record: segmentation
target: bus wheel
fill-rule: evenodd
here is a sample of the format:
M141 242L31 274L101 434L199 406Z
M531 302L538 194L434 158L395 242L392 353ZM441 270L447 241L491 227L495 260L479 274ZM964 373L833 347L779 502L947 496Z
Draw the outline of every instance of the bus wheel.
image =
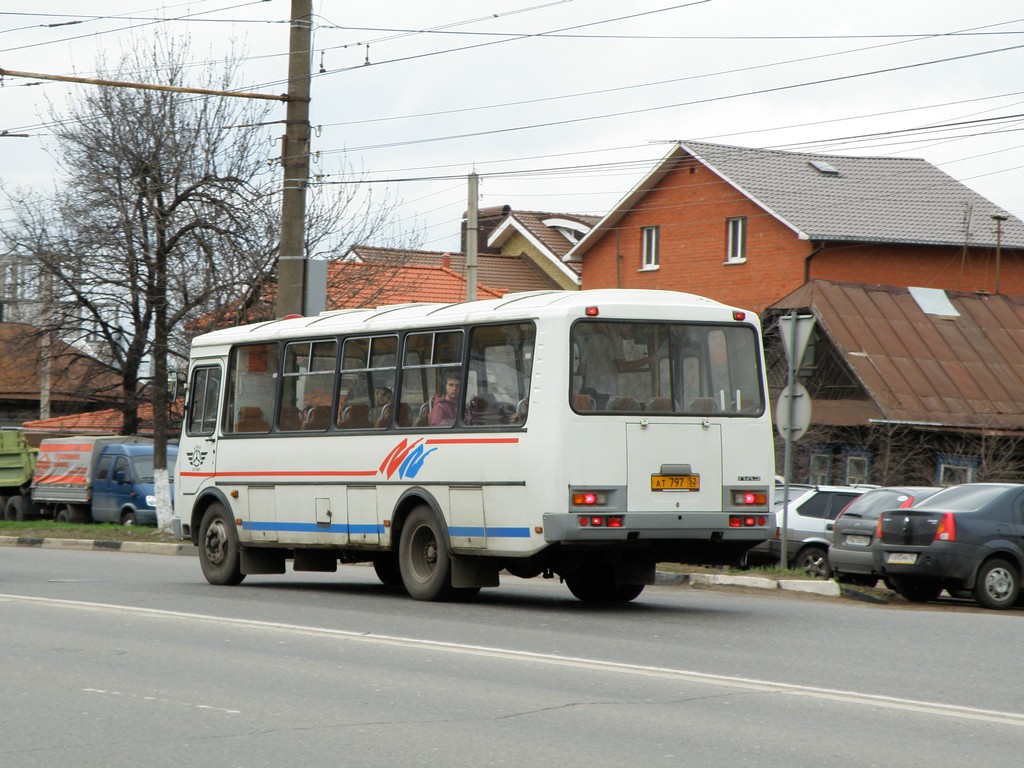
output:
M641 594L645 588L645 584L614 584L612 568L607 566L589 569L565 577L565 581L571 593L579 600L590 603L623 603L630 602Z
M410 596L420 600L435 601L446 600L457 596L450 582L451 564L447 540L435 516L429 507L422 505L413 510L404 526L399 545L399 566L403 584Z
M376 574L383 585L390 587L403 587L404 585L402 574L399 565L398 557L393 553L379 556L373 560L373 566Z
M201 522L199 534L199 559L204 576L210 584L232 586L240 583L244 578L240 565L240 545L234 523L220 503L214 502L206 509Z

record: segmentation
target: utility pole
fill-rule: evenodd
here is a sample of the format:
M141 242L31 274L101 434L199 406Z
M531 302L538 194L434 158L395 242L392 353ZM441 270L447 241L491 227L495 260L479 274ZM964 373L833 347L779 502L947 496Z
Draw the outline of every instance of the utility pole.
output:
M478 241L478 176L474 170L468 177L468 199L466 245L466 301L475 301L477 297L477 263Z
M1001 254L1002 224L1009 218L1005 215L1001 214L994 214L990 217L996 222L996 240L995 263L995 293L999 295L1000 289L1000 266Z
M305 313L306 269L305 238L306 194L309 174L310 128L309 119L312 0L292 0L288 79L288 97L286 115L286 132L282 142L283 183L276 316Z

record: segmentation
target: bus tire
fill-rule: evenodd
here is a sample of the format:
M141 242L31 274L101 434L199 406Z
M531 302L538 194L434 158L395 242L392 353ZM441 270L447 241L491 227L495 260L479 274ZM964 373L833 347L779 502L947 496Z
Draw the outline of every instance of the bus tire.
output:
M615 584L613 577L613 569L609 566L603 566L584 570L565 577L565 582L573 596L582 602L593 603L623 603L630 602L641 594L645 588L645 584Z
M202 572L209 583L216 585L234 586L240 584L246 575L241 572L240 553L240 545L234 522L227 513L221 503L213 502L204 512L199 533L199 556Z
M447 539L436 517L428 506L420 505L413 510L404 524L399 545L399 565L402 581L409 595L416 599L428 601L440 601L452 599L456 596L451 584L451 561Z
M381 555L372 560L375 573L382 584L388 587L403 587L404 585L402 574L399 565L398 556L393 553Z

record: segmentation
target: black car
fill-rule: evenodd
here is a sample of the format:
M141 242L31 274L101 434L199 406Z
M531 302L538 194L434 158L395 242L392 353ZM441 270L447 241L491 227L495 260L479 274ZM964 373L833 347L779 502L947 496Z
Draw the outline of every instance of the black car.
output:
M973 483L948 488L935 494L920 507L884 511L878 520L875 568L884 574L894 589L908 600L922 602L935 599L943 589L953 592L971 592L979 604L987 608L1002 609L1012 606L1019 596L1024 559L1024 485L1001 483Z
M849 502L832 524L832 541L828 550L828 562L833 577L839 582L871 587L876 585L880 576L874 564L873 545L879 515L885 510L902 509L918 504L943 489L936 487L898 486L872 489Z

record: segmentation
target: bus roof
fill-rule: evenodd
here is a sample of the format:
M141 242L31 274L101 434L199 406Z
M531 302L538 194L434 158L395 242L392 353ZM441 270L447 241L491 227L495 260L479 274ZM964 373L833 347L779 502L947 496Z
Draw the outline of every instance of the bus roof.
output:
M327 311L315 316L296 316L218 330L200 336L193 340L193 346L241 343L280 338L327 336L340 333L376 332L397 328L410 328L518 317L563 316L585 316L587 307L614 309L613 317L643 319L660 318L663 314L651 310L673 308L689 319L711 321L733 320L733 308L711 299L683 292L639 289L594 289L579 291L553 290L505 294L501 298L457 303L410 303L364 308ZM747 321L758 324L756 313L745 311Z

